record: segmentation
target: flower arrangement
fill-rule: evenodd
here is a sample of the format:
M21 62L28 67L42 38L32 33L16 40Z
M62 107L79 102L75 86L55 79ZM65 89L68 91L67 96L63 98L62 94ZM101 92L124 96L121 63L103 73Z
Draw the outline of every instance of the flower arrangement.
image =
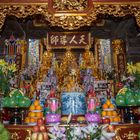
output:
M127 72L128 76L127 77L123 77L123 79L121 80L126 81L126 85L127 83L130 87L131 84L133 84L134 88L139 88L140 86L140 62L134 64L131 62L132 63L127 63Z
M65 131L66 131L65 127L59 127L59 124L55 124L54 126L49 129L49 131L48 135L51 139L52 140L66 140L66 138Z
M131 61L131 63L127 63L127 72L130 74L140 73L140 62L136 63L137 64L133 64Z
M64 128L63 126L59 127L59 124L55 124L54 126L49 129L49 131L48 135L50 138L50 140L87 140L87 137L90 140L104 140L108 139L111 140L115 135L115 134L114 130L108 131L108 129L109 125L107 124L98 126L98 124L92 123L86 125L88 126L81 126L77 125L75 126L70 124L70 120L72 115L70 114L67 121L67 124Z
M105 79L111 80L115 78L115 69L110 66L111 65L106 65L104 68L103 72Z
M21 71L20 75L22 80L33 80L33 77L37 75L38 67L34 65L31 65L29 66L23 70Z
M50 138L50 140L87 140L87 137L90 140L107 140L105 139L111 140L115 135L115 133L113 132L109 132L108 129L109 125L107 124L98 126L97 124L91 123L86 126L82 126L76 125L78 126L63 127L59 127L59 124L55 124L54 126L49 129L49 133L48 135Z
M8 94L10 90L10 81L9 83L10 78L14 75L14 73L16 70L16 64L10 64L5 61L6 60L0 59L0 91L4 93L4 94Z
M116 96L116 102L117 106L139 106L140 104L140 63L133 64L132 62L127 64L127 73L125 77L124 75L122 79L123 85L125 87L121 87L121 88L118 92Z

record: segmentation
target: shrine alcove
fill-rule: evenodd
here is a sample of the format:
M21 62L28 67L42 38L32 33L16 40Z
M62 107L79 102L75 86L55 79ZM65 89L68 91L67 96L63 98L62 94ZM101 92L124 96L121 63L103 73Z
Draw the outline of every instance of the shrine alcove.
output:
M14 16L7 16L6 18L0 34L0 42L1 46L5 46L4 45L2 40L9 39L12 34L15 38L26 39L26 40L31 39L41 39L46 37L48 32L73 32L78 32L85 31L90 33L92 38L91 49L94 53L94 43L95 38L106 39L114 40L115 39L122 39L125 43L126 52L127 60L132 60L130 61L136 62L140 60L140 46L139 48L140 38L139 31L140 29L137 24L134 16L115 17L107 15L101 16L98 17L96 21L92 22L93 23L89 26L80 27L79 29L72 30L64 29L60 27L56 26L51 26L50 22L44 19L43 15L32 15L34 16L29 16L25 18L18 18ZM64 49L59 50L61 49L55 50L60 53L64 51ZM74 52L79 51L76 48ZM1 47L1 52L2 52L3 47ZM1 53L1 57L3 57L3 54ZM83 51L83 49L80 50Z

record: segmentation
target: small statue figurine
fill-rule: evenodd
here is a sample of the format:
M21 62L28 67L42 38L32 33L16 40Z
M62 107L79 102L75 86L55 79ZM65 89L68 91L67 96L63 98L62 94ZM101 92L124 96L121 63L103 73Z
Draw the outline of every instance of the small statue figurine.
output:
M57 85L57 78L55 74L54 73L53 67L52 69L51 67L48 71L48 74L43 81L47 83L45 84L52 89L55 89L56 91Z
M56 98L55 90L53 89L52 88L48 96L48 100L50 98Z
M85 64L86 67L94 67L94 58L93 53L88 49L90 48L87 48L83 55L83 57Z
M83 56L84 55L80 54L78 63L79 63L80 70L81 69L85 69L86 67L85 62L83 58Z
M40 72L39 76L40 74L40 79L44 77L42 76L45 75L48 71L51 66L53 55L53 54L49 48L48 50L44 52L42 60L42 63L40 68Z
M90 88L87 94L87 98L91 98L96 97L96 95L95 91L91 88L91 90Z
M92 69L90 68L89 67L86 71L86 73L84 77L83 84L84 89L86 93L91 89L94 90L94 81L95 79L92 75Z
M75 73L77 73L75 69L72 69L70 74L66 77L65 77L63 86L62 91L66 91L69 92L76 91L74 92L78 91L77 92L83 91L79 84L78 85L77 79L78 75Z
M90 48L86 48L85 52L83 54L82 59L83 57L82 63L84 64L82 64L85 68L90 67L92 70L92 72L95 72L93 73L94 77L98 78L98 74L96 66L96 62L94 61L94 57L93 53L88 49Z
M53 54L52 63L51 61L51 66L53 69L53 70L57 72L59 67L58 65L58 61L56 59L55 54Z
M100 103L96 95L96 92L92 89L91 88L88 92L87 97L87 102L89 111L91 112L94 111L92 112L96 111L97 112L98 111L100 107Z

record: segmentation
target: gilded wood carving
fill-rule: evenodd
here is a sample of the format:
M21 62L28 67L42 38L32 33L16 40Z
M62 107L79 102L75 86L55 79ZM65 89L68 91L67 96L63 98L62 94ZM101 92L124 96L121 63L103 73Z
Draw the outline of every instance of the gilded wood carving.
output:
M87 8L88 2L87 0L79 0L81 1L77 0L54 0L52 1L53 3L52 8L58 11L70 10L73 11L82 11Z
M139 125L135 125L129 124L130 125L122 126L124 125L120 126L117 126L115 129L116 136L116 140L137 140L138 139Z
M90 26L92 22L94 22L99 14L106 15L104 14L112 15L116 17L122 17L127 15L131 15L136 17L137 24L140 26L140 2L132 2L134 3L124 2L120 3L120 2L113 3L107 2L93 2L90 0L87 3L85 0L81 0L81 1L77 3L77 0L73 0L76 2L72 4L71 0L67 0L70 2L66 4L65 0L60 1L57 5L57 0L53 0L53 4L49 1L45 3L13 3L1 3L0 8L0 29L1 29L4 23L6 16L11 15L13 15L19 18L24 18L30 15L39 14L43 15L44 19L50 22L52 26L59 26L65 29L69 29L70 30L79 28L83 26ZM80 6L75 6L75 5L79 5Z
M32 128L28 128L24 127L23 128L19 127L13 127L15 128L11 127L8 127L9 133L10 131L11 140L22 140L23 139L27 140L31 140Z

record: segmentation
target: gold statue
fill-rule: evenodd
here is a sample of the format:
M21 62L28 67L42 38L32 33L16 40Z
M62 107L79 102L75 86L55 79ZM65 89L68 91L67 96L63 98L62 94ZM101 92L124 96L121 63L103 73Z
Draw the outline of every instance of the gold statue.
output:
M25 40L21 40L21 46L20 50L22 55L22 62L21 66L22 68L25 67L26 62L26 58L27 48L27 42Z
M86 67L90 67L94 66L94 58L93 53L88 49L90 48L87 48L84 53L83 56L83 57Z
M60 73L62 73L62 75L68 75L70 73L71 69L75 68L76 70L78 68L75 56L73 54L70 50L71 49L67 49L66 53L65 54L61 64L60 65Z
M27 47L27 43L26 40L17 40L16 43L18 44L17 51L17 52L21 53L22 57L22 59L20 60L22 60L21 64L21 68L24 68L26 63Z
M77 92L81 92L82 90L82 89L78 82L78 77L77 70L75 69L71 69L71 71L69 75L66 76L68 77L64 77L64 80L63 85L61 90L66 92L70 92L74 91Z
M71 85L73 84L72 79L70 76L71 71L74 70L76 74L74 74L78 77L79 74L79 71L75 56L74 55L71 51L72 50L68 49L67 50L65 54L61 64L60 63L59 73L58 82L59 80L59 85L60 87L63 86L66 81L67 81L67 84L69 80L69 84L67 89L70 89L70 85ZM77 77L77 81L78 79Z
M93 53L88 49L90 48L86 48L85 52L83 54L83 64L84 68L91 68L93 72L93 76L97 78L98 76L95 62Z
M52 49L48 49L48 50L44 52L41 65L39 72L39 79L42 80L44 74L45 75L46 75L48 71L51 66L52 58L53 58L53 54L51 50Z

